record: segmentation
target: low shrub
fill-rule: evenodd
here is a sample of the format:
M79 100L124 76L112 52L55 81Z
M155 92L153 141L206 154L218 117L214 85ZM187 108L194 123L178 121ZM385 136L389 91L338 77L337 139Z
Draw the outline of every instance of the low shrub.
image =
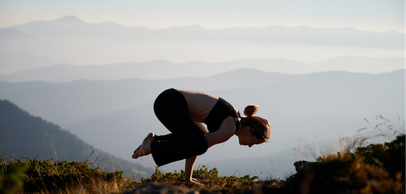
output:
M16 191L35 192L47 191L68 190L77 186L87 187L92 184L97 184L101 182L107 183L112 182L116 183L125 181L124 180L122 171L106 172L101 171L100 168L91 168L86 162L70 161L59 161L53 162L53 159L43 160L32 159L25 161L22 159L15 159L8 162L4 159L0 157L1 164L0 165L0 189L6 193L12 193Z

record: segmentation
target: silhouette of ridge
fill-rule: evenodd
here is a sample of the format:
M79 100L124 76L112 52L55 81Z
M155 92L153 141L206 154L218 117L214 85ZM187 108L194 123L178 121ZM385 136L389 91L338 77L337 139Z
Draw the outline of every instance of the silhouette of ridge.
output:
M84 22L84 21L75 16L71 15L72 16L67 16L54 20L54 22Z

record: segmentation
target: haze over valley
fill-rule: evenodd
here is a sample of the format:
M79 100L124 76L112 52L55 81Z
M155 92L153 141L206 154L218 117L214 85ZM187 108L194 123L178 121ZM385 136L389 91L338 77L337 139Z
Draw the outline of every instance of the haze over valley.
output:
M293 162L303 159L314 160L314 156L323 151L328 152L334 142L365 127L370 127L365 131L368 135L380 133L372 128L381 121L375 118L380 115L392 121L395 127L400 126L405 119L404 33L396 31L381 32L361 30L354 28L319 28L302 26L290 27L271 25L264 27L244 27L206 28L200 25L190 25L158 29L145 26L128 27L112 22L91 23L72 15L52 20L39 20L0 28L0 99L9 101L33 115L38 116L76 135L80 139L102 152L107 152L130 162L153 168L155 164L150 155L134 160L130 156L148 133L167 134L168 130L156 118L152 108L155 99L164 89L173 88L201 91L222 97L239 110L250 104L257 104L260 108L257 115L268 119L272 126L272 136L269 142L250 148L238 145L238 137L233 137L225 143L214 146L197 159L195 168L204 165L217 168L222 176L229 176L235 173L259 175L263 178L270 174L282 176L294 170ZM163 166L161 170L170 171L184 169L184 161ZM294 149L299 147L310 156L303 157Z
M150 62L166 66L168 62L156 60L164 60L174 63L181 63L180 66L213 65L219 66L224 63L235 64L240 67L272 65L272 68L261 68L266 71L298 74L334 70L343 70L353 72L381 73L391 71L404 65L397 59L390 59L394 57L403 58L403 33L393 31L383 32L373 32L363 31L351 28L335 29L321 29L302 26L298 27L269 26L260 28L248 27L216 29L207 29L197 25L159 29L152 29L144 26L134 27L126 27L111 22L97 23L88 23L75 16L68 16L52 21L35 21L19 25L14 25L0 30L0 74L13 73L20 71L55 65L95 65L123 63L132 63L132 66L142 62ZM386 58L391 61L385 69L381 67L375 70L366 70L364 62L362 67L353 67L354 62L360 65L363 59L346 58L334 59L334 58L349 57ZM335 61L325 68L326 61L331 59ZM208 72L202 72L203 77Z
M171 87L201 91L220 96L229 101L236 108L241 110L248 104L258 104L261 110L256 114L270 120L272 127L272 137L270 142L250 148L239 146L237 138L233 137L228 141L212 148L198 160L198 164L209 164L223 160L243 158L253 158L267 155L291 148L308 143L326 140L332 140L344 137L348 134L355 134L358 129L369 126L363 118L373 121L380 114L399 124L398 117L404 118L404 98L403 87L404 71L400 70L381 74L374 74L339 72L330 72L296 75L263 72L251 69L239 69L231 72L203 78L179 78L159 80L149 80L133 79L106 81L92 81L80 80L62 83L36 82L24 82L20 83L0 82L0 99L8 99L33 114L40 116L51 122L60 124L63 129L68 130L95 147L131 161L131 153L149 132L160 134L169 133L156 118L152 109L153 100L162 91ZM161 168L168 171L183 168L183 162L177 162ZM154 167L151 155L136 161L146 166ZM282 162L275 158L274 163L290 164L295 161L286 161ZM222 166L215 166L221 171ZM279 167L278 172L284 172Z

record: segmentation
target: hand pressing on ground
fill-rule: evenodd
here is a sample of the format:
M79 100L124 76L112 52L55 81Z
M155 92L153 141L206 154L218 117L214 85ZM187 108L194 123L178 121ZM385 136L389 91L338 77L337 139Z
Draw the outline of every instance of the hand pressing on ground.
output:
M203 182L205 181L201 179L192 178L191 180L185 182L191 184L191 185L195 185L200 187L204 186Z

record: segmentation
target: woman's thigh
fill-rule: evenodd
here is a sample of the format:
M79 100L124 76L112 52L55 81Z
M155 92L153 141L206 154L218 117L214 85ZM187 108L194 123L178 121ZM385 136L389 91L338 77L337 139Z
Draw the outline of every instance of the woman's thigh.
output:
M188 108L187 101L181 93L176 90L172 89L168 89L163 92L159 95L155 101L154 106L154 110L157 117L165 127L175 135L181 138L189 138L195 136L200 136L207 132L207 129L201 123L197 123L191 120L188 114Z

